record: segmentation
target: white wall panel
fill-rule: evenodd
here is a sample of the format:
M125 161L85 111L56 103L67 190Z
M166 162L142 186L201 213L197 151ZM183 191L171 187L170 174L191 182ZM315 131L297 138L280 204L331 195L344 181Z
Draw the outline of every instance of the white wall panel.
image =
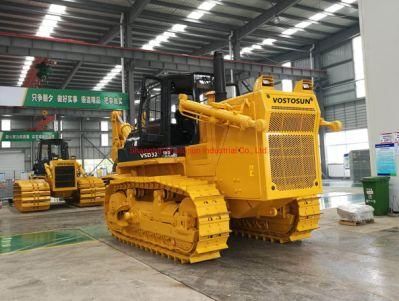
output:
M328 77L328 81L329 85L340 83L347 81L353 80L354 78L354 66L352 61L341 64L337 65L336 65L327 69Z
M326 107L325 112L325 118L328 120L340 120L343 124L344 129L346 130L363 128L367 128L367 122L366 105L364 100L360 100L352 102L337 105Z
M348 60L352 60L353 55L352 50L352 46L351 42L348 42L338 47L327 52L323 53L322 59L322 63L323 67L325 67L341 63L342 62Z

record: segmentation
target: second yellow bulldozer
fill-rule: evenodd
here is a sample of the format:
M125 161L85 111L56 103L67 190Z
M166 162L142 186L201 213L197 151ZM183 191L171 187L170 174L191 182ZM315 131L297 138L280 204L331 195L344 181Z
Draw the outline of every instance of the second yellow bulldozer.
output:
M33 176L28 180L17 180L14 184L14 195L13 197L15 208L21 212L27 212L49 210L51 197L62 198L78 206L90 206L103 205L105 193L105 186L101 179L91 176L86 175L81 165L77 162L75 158L69 158L68 145L63 139L48 139L39 141L37 160L33 168Z
M114 141L124 141L123 147L119 145L116 175L107 187L105 205L105 216L109 231L120 240L182 262L193 263L220 257L220 251L227 248L227 239L232 231L250 237L284 243L309 238L311 231L318 228L320 214L318 194L322 192L322 186L318 140L319 126L327 126L334 130L340 130L341 122L327 122L322 119L311 79L297 82L293 92L276 91L271 77L261 76L257 79L252 91L240 96L226 97L222 54L215 53L215 74L172 75L159 78L146 78L143 84L137 127L132 131L116 131L119 138ZM118 112L113 112L113 129L127 129ZM232 90L238 95L237 87L231 86Z

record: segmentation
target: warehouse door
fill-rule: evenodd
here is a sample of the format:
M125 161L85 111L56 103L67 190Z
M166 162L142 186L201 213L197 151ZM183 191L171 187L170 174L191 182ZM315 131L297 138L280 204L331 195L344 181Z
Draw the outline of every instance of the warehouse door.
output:
M17 151L7 151L5 152L1 151L0 154L0 175L1 173L5 174L5 178L8 179L14 179L14 176L16 179L20 179L21 172L25 172L25 157L23 152Z

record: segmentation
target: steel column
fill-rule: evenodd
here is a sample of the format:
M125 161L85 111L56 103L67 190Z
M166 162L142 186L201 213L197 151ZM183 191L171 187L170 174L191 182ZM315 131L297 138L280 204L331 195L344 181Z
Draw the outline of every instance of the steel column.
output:
M125 65L127 72L126 71L127 79L127 84L129 99L129 114L128 121L130 124L134 124L134 120L136 115L134 100L135 102L134 76L134 59L130 59L126 61ZM133 27L131 22L127 22L125 25L125 44L127 48L131 48L133 43L132 40L133 31ZM131 20L132 18L129 14L126 19Z
M85 164L84 161L84 148L83 131L83 118L80 118L79 121L79 134L80 132L79 139L79 149L80 159L82 162L82 168L84 169Z
M129 117L129 123L133 125L135 124L136 113L135 102L135 96L134 77L134 61L130 61L128 65L128 85L129 105L129 110L130 108Z
M241 52L240 44L240 40L238 39L234 39L233 44L233 54L234 60L240 60L241 58L241 57L240 50Z
M319 131L320 143L320 151L321 167L323 176L327 178L329 177L328 172L328 168L326 154L325 141L326 127L321 127ZM316 87L315 91L320 109L322 118L324 117L325 109L325 99L323 86L324 84L323 80L318 80L315 85ZM320 46L321 45L317 44L313 51L313 64L315 68L323 68L322 64Z

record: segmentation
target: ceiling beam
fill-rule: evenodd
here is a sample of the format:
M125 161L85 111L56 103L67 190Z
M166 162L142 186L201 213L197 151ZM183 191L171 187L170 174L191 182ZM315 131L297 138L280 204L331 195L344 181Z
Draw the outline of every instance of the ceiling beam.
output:
M134 60L135 66L139 67L155 69L175 70L179 72L213 72L213 62L212 57L205 57L171 53L159 51L151 51L140 49L101 45L76 41L15 34L16 33L0 33L0 54L26 56L45 57L45 58L107 64L112 65L119 64L121 58ZM291 68L271 65L249 61L225 61L225 68L241 72L248 72L256 76L259 74L269 74L281 76L285 78L306 78L313 77L318 78L327 76L324 71L299 68Z
M162 0L152 0L151 3L153 5L158 5L164 7L168 7L176 9L183 10L187 12L191 12L194 10L199 10L195 7L183 4L177 3L172 3ZM225 12L218 12L211 10L209 11L202 11L207 15L211 16L215 16L229 19L233 19L239 21L248 22L249 18L240 15L224 13ZM224 6L224 1L223 4Z
M257 28L270 21L283 12L289 8L300 2L302 0L284 0L280 1L275 5L242 27L236 30L235 37L238 41L239 40L249 34L256 30Z
M261 9L258 7L253 6L249 6L238 3L237 2L236 0L232 0L231 2L227 1L223 1L223 5L228 7L235 8L235 9L249 11L258 13L266 10ZM275 1L265 1L265 6L267 6L271 7Z
M326 12L322 9L319 9L319 8L306 5L298 4L294 7L301 9L305 11L317 13L321 13ZM336 12L334 13L328 13L330 16L334 17L347 19L351 21L358 22L358 17L355 17L344 14L342 13Z
M232 19L244 22L250 22L251 18L239 15L229 13L217 12L212 10L205 13L210 16L222 17L223 18ZM190 12L196 8L188 5L173 3L169 3L163 0L152 0L150 4L156 5L174 8ZM293 15L291 14L283 13L279 16L298 21L300 22L309 20L306 18ZM325 21L321 20L318 23L325 26L335 28L339 28L343 29L347 27L346 26ZM267 11L267 9L258 9L257 12L262 12L262 13ZM225 2L223 4L229 6L229 3Z
M345 29L347 26L340 24L330 22L328 21L320 20L315 23L317 23L324 26L339 29ZM308 18L294 15L292 14L284 13L279 16L286 18L299 21L300 22L305 21L309 21L309 19Z
M272 20L277 16L282 13L289 8L300 2L302 0L282 0L267 10L260 14L260 15L243 26L239 28L234 30L234 39L238 41L256 30L261 26L266 23ZM210 52L222 48L229 43L227 36L225 39L211 44L201 48L196 54L202 54Z
M346 3L342 3L342 5L358 10L358 4L354 3L350 4ZM323 0L332 4L337 4L337 1L335 0Z
M107 13L119 13L124 11L128 7L117 5L109 4L91 0L72 0L74 1L68 0L35 0L35 2L39 2L44 3L61 5L73 8L85 10L90 10L99 11Z
M130 25L134 23L141 14L147 5L151 0L136 0L126 13L127 18L126 23ZM99 41L100 44L107 44L110 42L119 34L120 30L120 24L117 24L110 29Z
M350 27L330 36L327 38L318 42L317 47L319 52L324 52L341 44L359 35L360 31L359 24ZM286 61L294 61L308 57L308 54L304 54L303 52L291 51L269 58L272 60L277 62L282 63ZM307 45L300 48L302 50L307 50L308 52L312 45Z
M163 22L172 25L178 23L189 26L190 27L199 28L216 31L223 31L227 33L231 30L230 26L220 22L213 22L201 20L197 20L191 19L185 17L181 17L171 14L152 11L144 11L140 17L140 19L146 19L159 22Z
M64 81L61 87L61 89L66 89L66 88L78 71L80 67L81 67L83 63L82 61L78 61L71 71L70 72L66 79Z
M146 5L151 1L149 0L136 0L127 13L127 24L133 24L144 9ZM112 27L98 42L99 44L104 45L108 44L110 42L119 34L120 30L120 24L119 24ZM78 61L66 79L62 86L62 89L65 89L71 81L82 65L82 61Z

